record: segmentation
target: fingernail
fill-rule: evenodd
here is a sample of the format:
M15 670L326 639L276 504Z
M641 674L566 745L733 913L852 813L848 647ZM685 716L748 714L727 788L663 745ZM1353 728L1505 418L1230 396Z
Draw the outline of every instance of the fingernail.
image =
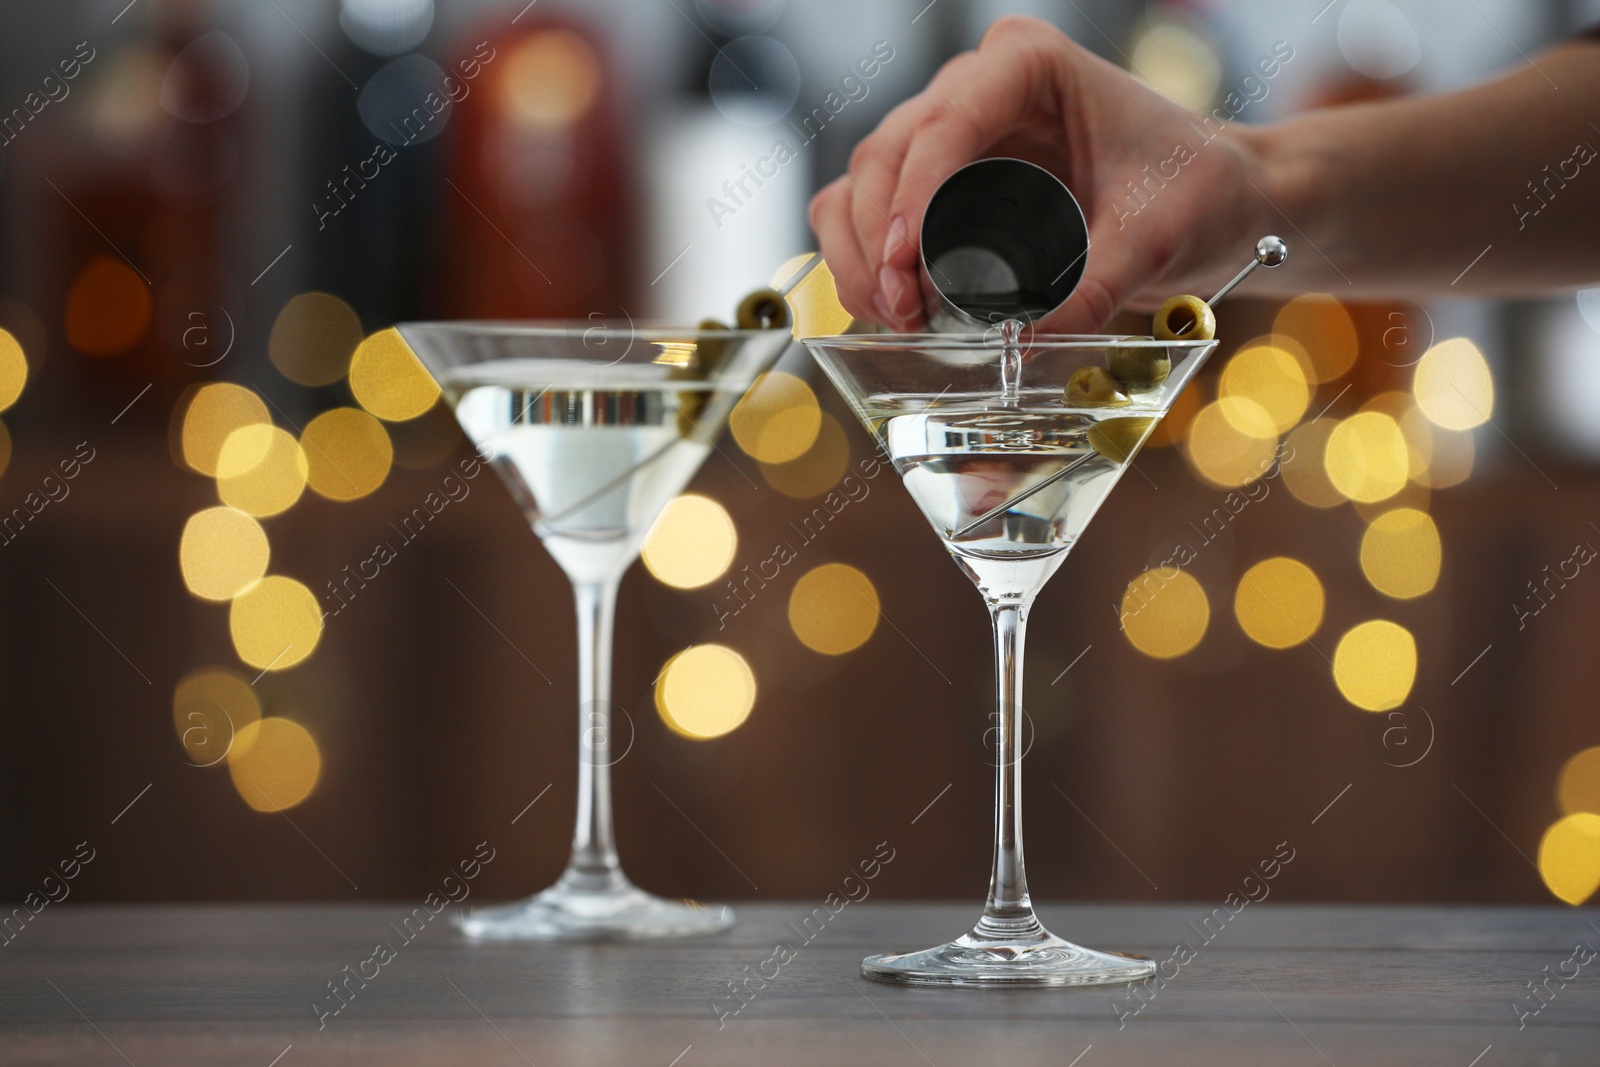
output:
M886 238L883 250L883 261L887 263L900 247L908 243L907 236L908 232L907 223L903 216L894 219L891 223Z
M906 292L906 286L901 272L889 266L882 266L879 272L878 278L886 306L898 316L900 314Z
M874 293L872 299L872 305L879 318L880 322L884 325L893 327L897 325L895 317L889 310L885 304L881 293Z

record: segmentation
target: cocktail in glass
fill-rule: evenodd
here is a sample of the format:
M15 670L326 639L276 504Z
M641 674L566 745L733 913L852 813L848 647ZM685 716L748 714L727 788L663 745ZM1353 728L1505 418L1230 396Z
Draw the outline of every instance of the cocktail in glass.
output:
M664 506L683 489L707 457L734 404L792 340L788 330L695 330L615 324L531 325L480 323L401 324L399 331L439 383L466 433L497 470L543 543L572 582L577 606L579 646L579 759L576 827L568 867L553 886L525 901L474 910L459 922L468 936L490 939L627 939L687 936L715 932L732 924L732 911L721 905L694 905L658 898L635 887L623 873L614 842L610 778L612 751L611 657L614 609L619 582Z
M968 933L947 944L921 951L870 956L862 962L862 974L878 980L923 985L1090 985L1137 981L1155 972L1148 959L1083 948L1050 934L1035 915L1024 872L1020 797L1021 767L1017 722L1022 700L1024 630L1036 595L1062 563L1152 430L1215 346L1215 342L1023 334L1015 323L981 333L815 337L803 341L902 477L903 483L955 561L982 594L992 616L996 655L996 825L991 883L983 915Z

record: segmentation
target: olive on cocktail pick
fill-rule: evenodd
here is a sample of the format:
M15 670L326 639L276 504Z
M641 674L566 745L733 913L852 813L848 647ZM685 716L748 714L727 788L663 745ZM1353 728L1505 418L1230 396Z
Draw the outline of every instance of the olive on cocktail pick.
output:
M1108 349L1106 355L1108 370L1125 392L1132 394L1149 392L1160 386L1167 378L1171 369L1171 360L1165 348L1147 345L1143 346L1113 346Z
M1087 431L1088 442L1099 454L1119 464L1127 463L1147 435L1155 420L1152 416L1125 416L1106 419L1096 423Z
M1215 315L1210 305L1199 297L1191 295L1180 295L1164 301L1154 316L1152 332L1155 339L1165 341L1194 340L1212 340L1215 336Z
M1121 390L1117 381L1105 366L1085 366L1074 372L1065 386L1063 399L1068 405L1076 407L1120 406L1131 402L1129 397Z
M762 288L749 294L741 300L736 313L737 326L741 329L780 329L790 327L791 319L788 304L782 294L770 288Z

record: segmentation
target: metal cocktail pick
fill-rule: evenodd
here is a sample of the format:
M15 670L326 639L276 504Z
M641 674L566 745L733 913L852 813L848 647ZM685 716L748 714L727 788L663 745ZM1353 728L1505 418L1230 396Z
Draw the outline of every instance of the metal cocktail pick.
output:
M1276 268L1286 260L1288 252L1286 243L1278 236L1268 235L1257 241L1254 259L1229 281L1207 302L1208 306L1214 306L1247 278L1258 267ZM1070 474L1090 458L1092 452L1079 458L1053 474L962 526L950 536L957 540L996 516L1008 511L1018 503L1027 499Z

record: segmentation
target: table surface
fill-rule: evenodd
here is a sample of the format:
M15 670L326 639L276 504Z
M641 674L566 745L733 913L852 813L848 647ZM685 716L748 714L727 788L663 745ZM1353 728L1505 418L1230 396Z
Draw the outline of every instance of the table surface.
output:
M1140 1008L1130 988L990 991L904 989L861 980L856 965L867 952L926 947L962 932L975 917L975 905L848 903L805 942L793 931L820 903L742 905L733 931L707 940L601 945L471 944L438 916L408 942L396 932L408 906L49 906L0 949L0 1063L100 1065L504 1064L614 1064L695 1067L713 1064L992 1064L1390 1064L1487 1067L1600 1063L1600 958L1586 959L1600 943L1593 909L1248 905L1234 916L1205 905L1041 907L1041 915L1057 933L1086 944L1171 960L1180 941L1194 952ZM347 966L372 976L338 1013L319 1018L317 1005L334 1006L327 984ZM728 983L774 971L773 948L782 941L798 949L772 980L742 984L748 1004L732 998ZM385 964L366 964L379 941L398 948ZM1545 982L1536 1000L1528 982Z

